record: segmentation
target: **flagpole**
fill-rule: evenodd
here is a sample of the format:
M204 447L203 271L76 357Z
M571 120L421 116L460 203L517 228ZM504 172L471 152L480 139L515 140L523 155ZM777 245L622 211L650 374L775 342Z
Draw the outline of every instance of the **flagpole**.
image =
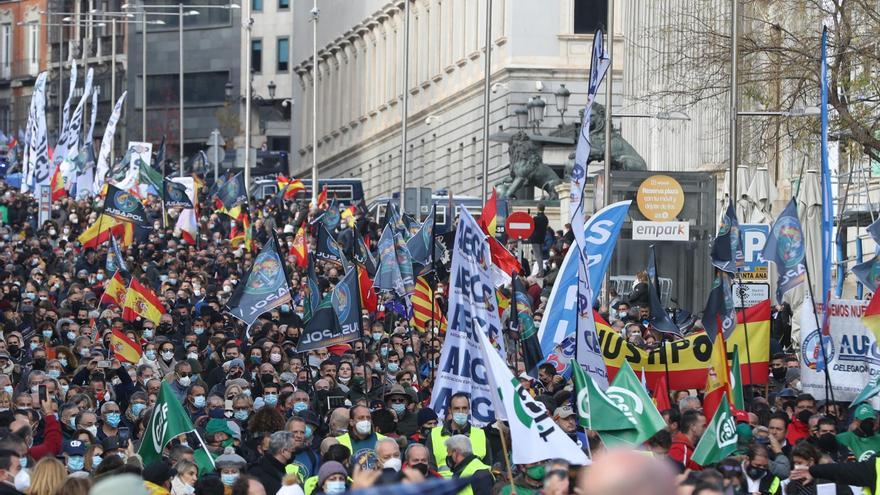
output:
M808 290L813 307L812 310L817 328L819 333L819 346L821 350L824 364L823 369L825 376L825 391L826 401L830 398L831 402L835 402L831 383L830 372L828 368L828 359L823 340L823 329L819 322L818 315L815 309L815 301L813 293L810 272L806 263L803 264L805 271L807 280ZM829 308L822 308L827 312Z
M740 271L737 269L736 274L738 282L738 289L743 315L743 325L744 331L746 352L748 365L748 372L750 384L750 388L754 383L752 376L752 364L750 354L750 348L749 335L747 323L747 309L745 305L745 289L743 285Z
M498 427L499 435L501 441L503 454L505 462L506 467L508 471L508 476L511 488L511 494L517 494L514 484L512 469L511 465L508 451L506 443L505 434L502 428ZM496 424L501 422L499 420Z

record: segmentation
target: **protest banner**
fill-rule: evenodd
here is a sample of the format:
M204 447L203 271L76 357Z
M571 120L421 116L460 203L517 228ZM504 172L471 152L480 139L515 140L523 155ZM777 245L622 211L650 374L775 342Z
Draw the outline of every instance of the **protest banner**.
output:
M481 426L494 422L493 392L490 387L480 342L475 332L485 328L488 335L496 345L501 336L501 326L491 274L491 252L481 228L465 208L460 207L459 220L455 239L449 288L448 325L431 398L431 407L440 418L444 418L450 397L457 392L470 393L472 423Z

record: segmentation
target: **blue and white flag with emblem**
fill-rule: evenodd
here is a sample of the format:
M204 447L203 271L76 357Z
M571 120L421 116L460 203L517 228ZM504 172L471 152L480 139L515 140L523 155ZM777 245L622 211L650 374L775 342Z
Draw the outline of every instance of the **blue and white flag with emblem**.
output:
M276 240L272 236L257 256L242 283L236 286L227 304L230 314L245 323L250 328L260 315L284 304L290 304L292 300L291 290L285 273L284 264L276 246Z
M781 213L772 226L762 254L764 259L775 264L778 272L778 279L776 292L777 302L781 302L784 294L803 283L806 278L805 255L805 246L804 237L797 211L795 200L793 198L788 205Z

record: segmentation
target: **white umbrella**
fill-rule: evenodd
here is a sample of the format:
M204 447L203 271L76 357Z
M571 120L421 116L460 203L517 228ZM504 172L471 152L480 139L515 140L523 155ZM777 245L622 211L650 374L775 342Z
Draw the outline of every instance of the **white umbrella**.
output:
M768 171L766 167L758 167L747 192L749 199L753 202L753 206L750 217L747 219L751 223L769 223L772 221L771 212L772 205L778 197L778 193L771 179Z
M806 257L806 266L814 283L812 288L814 297L821 301L821 289L815 284L820 283L822 264L821 260L822 204L819 175L817 170L808 170L805 174L798 197L798 211L804 235L804 242Z
M736 171L737 188L736 211L738 219L745 219L749 218L751 210L753 206L752 201L748 194L748 189L751 182L751 171L749 165L739 165Z

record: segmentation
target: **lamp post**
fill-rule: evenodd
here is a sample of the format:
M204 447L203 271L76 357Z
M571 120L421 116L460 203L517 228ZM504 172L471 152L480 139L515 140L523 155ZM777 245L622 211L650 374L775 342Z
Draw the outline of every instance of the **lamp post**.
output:
M317 5L317 0L313 0L313 7L310 13L312 22L313 60L313 79L312 106L312 168L311 172L312 190L312 205L317 208L318 188L317 148L317 110L318 70L318 61L317 57L318 51L317 35L319 16L319 11Z
M406 174L407 168L407 143L408 131L409 81L410 59L410 4L411 0L404 0L404 53L403 76L402 98L401 138L400 197L400 212L405 213L405 193L407 182ZM419 218L419 213L417 210L415 218Z
M484 206L489 196L488 185L489 163L489 132L491 77L492 26L492 10L493 4L492 0L486 0L485 41L484 85L483 118L483 148L482 193L482 202Z
M528 113L528 118L529 122L534 128L535 134L540 134L540 126L544 119L546 103L540 95L534 97L529 99L526 106Z
M555 103L557 110L560 114L561 122L563 126L565 124L564 119L564 115L567 110L568 104L571 94L570 90L566 88L565 84L561 84L554 93L555 99Z

